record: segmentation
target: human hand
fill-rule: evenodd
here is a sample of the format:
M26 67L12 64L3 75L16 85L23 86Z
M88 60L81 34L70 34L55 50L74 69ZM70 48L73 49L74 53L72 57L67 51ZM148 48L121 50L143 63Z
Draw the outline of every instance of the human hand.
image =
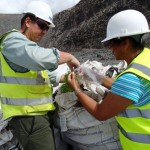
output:
M70 56L72 56L70 61L67 62L67 64L71 71L75 70L73 69L79 67L80 66L80 62L77 60L79 59L77 59L72 55Z
M67 80L69 85L71 86L74 91L80 89L80 86L77 80L76 81L76 76L74 72L71 72L68 76L68 80Z
M80 63L76 57L75 57L71 54L66 52L60 51L58 52L60 52L60 56L58 64L61 64L66 63L72 72L74 69L75 68L76 68L80 66Z

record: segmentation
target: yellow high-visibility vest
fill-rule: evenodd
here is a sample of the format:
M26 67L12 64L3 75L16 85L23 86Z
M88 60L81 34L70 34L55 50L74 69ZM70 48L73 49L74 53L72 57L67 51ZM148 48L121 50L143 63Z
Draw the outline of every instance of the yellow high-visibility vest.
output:
M52 89L48 76L47 71L31 71L24 73L15 72L15 71L11 69L11 68L5 60L2 53L3 49L1 45L0 50L0 95L1 103L3 114L3 119L6 119L15 116L37 115L42 115L47 114L48 110L49 111L55 110L55 108L52 97Z
M132 105L128 107L125 111L121 113L117 116L116 117L117 120L119 125L119 134L121 143L124 150L149 150L150 148L150 103L148 103L142 106L136 106ZM144 48L144 50L131 62L126 70L118 76L117 77L117 78L121 76L123 74L127 72L130 72L135 74L139 76L144 78L150 82L150 49Z

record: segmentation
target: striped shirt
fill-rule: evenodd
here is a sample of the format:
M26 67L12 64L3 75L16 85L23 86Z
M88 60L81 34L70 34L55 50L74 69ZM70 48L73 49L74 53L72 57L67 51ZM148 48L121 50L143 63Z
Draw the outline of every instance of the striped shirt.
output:
M135 101L132 103L136 106L141 106L149 102L150 102L150 82L147 80L131 73L126 73L122 75L113 83L111 90L112 93L116 94L129 99Z

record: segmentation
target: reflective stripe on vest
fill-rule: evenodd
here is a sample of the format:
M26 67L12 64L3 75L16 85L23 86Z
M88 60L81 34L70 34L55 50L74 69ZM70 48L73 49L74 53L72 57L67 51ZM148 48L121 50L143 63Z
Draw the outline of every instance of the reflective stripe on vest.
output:
M135 63L133 63L129 65L129 67L142 71L145 75L150 76L150 68L147 67L141 64Z
M141 106L140 110L136 105L136 107L130 106L126 110L119 114L118 113L118 117L123 117L131 119L134 118L141 118L150 119L150 104L147 104L147 106L145 109L144 106ZM118 124L118 126L120 130L121 133L127 138L133 141L143 143L150 143L150 134L135 133L127 132Z
M42 80L38 80L33 78L29 79L31 78L25 78L23 79L18 77L16 78L12 77L0 76L0 83L5 83L16 84L21 83L19 84L30 85L43 85L48 83L44 83Z
M146 109L142 110L138 109L134 108L136 109L127 109L118 115L119 116L130 118L139 117L149 118L150 120L150 109Z
M118 127L122 134L127 138L135 142L146 143L150 144L150 134L143 134L139 133L141 134L137 133L132 133L126 132L118 123Z
M31 98L33 99L29 98L28 99L24 98L19 98L19 100L17 99L11 98L7 98L1 97L1 101L3 104L14 105L20 106L35 105L39 105L48 103L53 102L53 99L51 98L35 98L37 99Z

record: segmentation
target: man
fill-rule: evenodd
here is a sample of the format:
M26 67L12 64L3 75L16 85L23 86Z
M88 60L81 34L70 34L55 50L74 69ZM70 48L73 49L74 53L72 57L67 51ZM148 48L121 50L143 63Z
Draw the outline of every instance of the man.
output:
M52 133L50 126L50 119L47 115L51 116L55 108L52 97L52 88L48 77L47 70L52 71L56 69L59 64L67 63L70 68L77 67L80 65L79 61L72 55L68 53L60 51L55 48L45 48L38 46L36 42L40 41L44 35L48 32L49 27L54 27L51 10L49 5L41 1L32 1L27 7L24 13L25 13L21 21L21 30L14 30L3 35L1 39L1 47L0 58L1 62L0 75L0 89L3 115L3 119L8 119L12 118L9 124L13 131L14 135L19 141L25 150L54 150L54 145Z
M147 19L145 17L142 13L136 10L125 10L120 12L119 12L110 18L107 27L107 37L103 41L107 47L111 49L114 55L117 60L125 60L128 65L127 69L117 76L114 82L112 83L111 90L100 104L95 102L94 100L81 91L75 79L75 74L71 73L68 77L68 81L76 93L77 97L85 108L93 115L100 120L105 120L115 116L117 120L119 129L119 133L121 144L124 150L150 150L150 131L149 127L150 121L150 86L150 60L149 62L150 54L150 49L144 46L142 35L150 32ZM96 77L98 81L101 81L103 85L107 86L107 87L111 85L110 79L109 81L101 75L97 74Z

